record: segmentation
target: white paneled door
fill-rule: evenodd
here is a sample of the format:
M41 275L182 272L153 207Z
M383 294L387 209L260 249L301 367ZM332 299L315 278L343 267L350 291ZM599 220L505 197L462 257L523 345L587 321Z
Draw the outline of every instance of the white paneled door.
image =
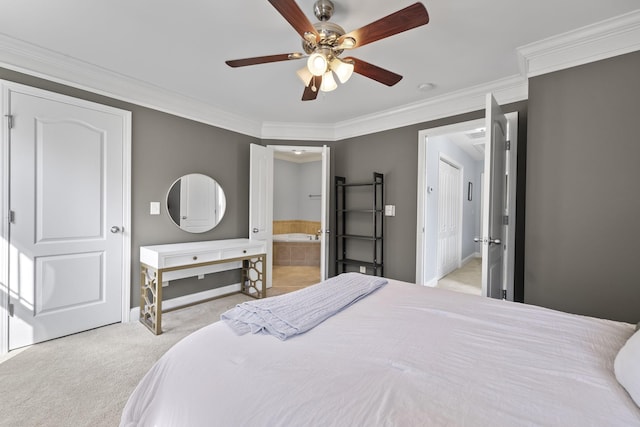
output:
M262 240L266 242L267 252L267 273L266 282L267 287L272 287L272 263L273 219L273 196L274 152L273 148L250 144L250 151L249 216L249 238L252 240Z
M483 296L499 299L503 298L504 277L503 273L504 267L505 237L503 219L505 215L505 202L506 196L505 179L507 143L507 130L508 122L499 105L491 94L488 94L486 112L485 179L484 188L486 192L483 201L483 211L482 288Z
M439 279L460 267L460 249L461 231L460 227L462 194L461 189L461 172L459 168L440 158L439 164L438 183L438 235L437 258L437 277Z
M13 123L9 136L9 208L11 212L9 226L9 307L12 314L9 318L9 350L120 321L123 315L123 227L126 222L124 218L123 175L123 146L129 113L45 92L11 90L5 93Z
M330 218L329 212L330 202L329 204L330 190L330 149L326 145L322 147L322 172L321 195L321 228L320 232L321 240L321 259L320 264L321 268L320 275L320 280L325 280L329 278L329 250L330 246L329 242Z

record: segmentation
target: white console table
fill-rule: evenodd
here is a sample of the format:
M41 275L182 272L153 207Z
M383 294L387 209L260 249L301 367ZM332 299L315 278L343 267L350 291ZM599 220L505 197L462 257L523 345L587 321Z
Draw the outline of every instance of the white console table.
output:
M140 247L141 278L140 283L140 321L157 335L162 333L161 321L162 315L162 291L163 279L168 281L167 275L173 280L177 278L197 276L207 271L217 271L234 268L242 268L242 275L240 292L256 298L263 298L266 294L266 243L262 241L245 239L229 239L224 240L169 244ZM223 267L213 270L208 270L212 266ZM227 264L228 268L224 268L221 264Z

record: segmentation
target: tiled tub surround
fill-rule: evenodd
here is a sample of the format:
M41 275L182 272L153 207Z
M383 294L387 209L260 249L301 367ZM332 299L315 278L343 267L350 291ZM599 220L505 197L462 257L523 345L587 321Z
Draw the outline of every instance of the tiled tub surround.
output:
M317 235L321 227L320 221L292 220L277 220L273 222L273 235L282 234L301 233L308 234Z
M282 220L273 222L273 232L274 236L273 249L273 264L281 266L320 266L320 241L315 239L320 229L320 222L299 220ZM305 239L298 241L278 241L277 235L287 235L298 238L302 235L308 235L309 240ZM295 240L290 238L284 238L281 240Z
M273 247L274 265L283 266L320 266L320 241L316 240L305 242L279 242L274 240Z

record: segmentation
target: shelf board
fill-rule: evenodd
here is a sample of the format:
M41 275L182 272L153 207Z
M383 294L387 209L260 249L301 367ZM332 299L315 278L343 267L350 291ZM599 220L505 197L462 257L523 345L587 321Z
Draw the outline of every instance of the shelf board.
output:
M337 212L341 212L343 213L348 212L367 213L382 213L385 211L382 209L338 209Z
M370 186L381 185L384 183L380 182L370 182L364 183L365 182L361 183L336 183L336 187L355 187Z
M350 265L359 265L367 267L376 268L380 268L383 266L382 264L374 263L368 261L364 261L352 259L338 259L337 262L340 263Z
M350 238L357 239L374 241L377 240L383 240L383 238L379 237L363 235L342 234L338 234L337 237L340 238Z

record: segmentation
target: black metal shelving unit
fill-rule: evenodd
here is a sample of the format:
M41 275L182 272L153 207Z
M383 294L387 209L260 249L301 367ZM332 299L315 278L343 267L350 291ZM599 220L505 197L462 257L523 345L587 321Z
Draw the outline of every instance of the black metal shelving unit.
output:
M335 238L336 256L336 274L351 271L361 272L363 268L366 273L378 276L384 276L384 251L383 247L384 227L384 174L374 172L372 182L347 183L345 177L335 176L335 214L336 234ZM367 207L361 200L347 204L347 200L351 199L350 190L357 187L372 194L359 195L370 200L371 205ZM357 225L358 233L348 232Z

